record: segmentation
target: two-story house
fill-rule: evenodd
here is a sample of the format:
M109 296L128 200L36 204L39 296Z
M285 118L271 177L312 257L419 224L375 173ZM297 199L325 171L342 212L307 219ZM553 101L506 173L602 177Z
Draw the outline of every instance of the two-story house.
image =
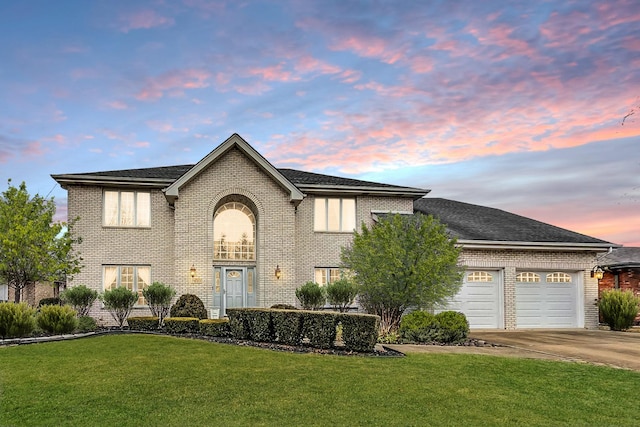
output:
M340 249L349 243L354 229L362 223L372 225L377 214L391 212L410 214L419 211L437 216L460 241L464 249L462 261L468 268L462 291L450 304L468 315L472 327L507 329L519 327L594 327L597 323L597 310L588 304L597 297L597 280L588 277L597 252L605 251L612 244L494 209L438 199L422 199L430 190L369 182L287 169L278 169L235 133L195 165L53 175L54 179L68 191L68 218L80 218L73 231L82 237L83 271L73 279L73 284L84 284L101 292L122 285L140 294L136 316L148 313L141 290L156 280L173 286L179 295L190 292L199 296L213 316L223 316L227 307L268 306L277 303L295 304L295 289L309 280L324 285L339 276ZM109 324L110 317L97 302L90 314ZM525 227L526 233L517 233L518 227ZM538 234L545 239L536 243Z

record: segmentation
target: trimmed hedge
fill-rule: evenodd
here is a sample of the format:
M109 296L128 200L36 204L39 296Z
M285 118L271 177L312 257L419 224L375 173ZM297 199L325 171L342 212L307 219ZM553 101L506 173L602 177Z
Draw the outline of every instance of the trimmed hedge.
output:
M291 310L271 309L271 315L276 342L287 345L298 345L301 343L303 336L303 312L296 309Z
M36 320L39 327L46 332L56 334L67 334L72 332L78 327L77 312L69 306L51 305L43 305L39 310Z
M246 309L236 308L229 308L225 311L229 319L229 326L231 334L233 338L241 340L245 340L249 339L250 335L249 327L246 314Z
M127 318L127 322L130 330L147 331L153 331L159 329L159 317L153 316L147 316L143 317L131 317Z
M402 318L399 330L401 337L405 340L414 342L427 343L433 342L449 344L463 341L467 338L469 331L469 324L464 314L453 311L445 311L435 315L425 311L415 311L406 315Z
M443 343L455 343L463 341L466 339L469 332L469 324L465 315L459 312L451 311L445 311L436 315L435 318L439 326L438 331L437 341Z
M196 317L169 317L164 319L164 325L166 332L173 334L198 334L200 330L200 320Z
M271 342L275 341L275 336L271 317L271 313L269 310L255 309L248 309L245 313L247 325L249 330L249 339L253 341L262 342Z
M170 317L195 317L199 319L208 319L207 311L201 299L197 295L191 294L183 294L178 299L175 304L170 308Z
M338 316L342 325L342 336L345 348L352 351L365 352L372 352L377 342L380 324L380 317L376 315L343 313Z
M214 337L230 337L231 333L229 327L229 319L203 319L199 321L200 331L202 335Z
M303 329L306 336L309 340L310 345L316 348L327 349L333 347L336 339L337 328L336 328L339 320L337 312L324 312L304 311L302 314Z

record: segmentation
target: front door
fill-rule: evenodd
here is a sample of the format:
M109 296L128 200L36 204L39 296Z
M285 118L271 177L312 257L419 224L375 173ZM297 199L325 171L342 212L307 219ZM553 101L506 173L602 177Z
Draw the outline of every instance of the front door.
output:
M225 296L225 308L236 308L244 306L244 298L245 292L244 288L243 271L242 269L226 269L225 274L224 286Z

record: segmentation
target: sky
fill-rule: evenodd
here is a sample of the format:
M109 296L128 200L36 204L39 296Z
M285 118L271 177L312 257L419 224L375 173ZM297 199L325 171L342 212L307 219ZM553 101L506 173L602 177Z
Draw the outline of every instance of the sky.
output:
M0 190L5 191L8 178L16 185L24 180L30 193L56 198L59 218L66 218L66 193L49 175L196 163L233 133L239 134L276 166L429 189L429 195L502 209L625 246L640 246L640 3L636 0L580 1L305 1L301 0L265 1L156 0L140 1L0 0Z

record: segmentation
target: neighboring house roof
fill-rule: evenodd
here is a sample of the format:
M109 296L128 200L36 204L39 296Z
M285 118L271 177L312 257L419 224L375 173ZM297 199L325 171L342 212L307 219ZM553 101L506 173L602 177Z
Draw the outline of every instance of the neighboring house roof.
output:
M618 245L528 218L498 209L450 200L439 198L423 198L414 202L414 211L432 215L445 224L449 232L466 248L495 248L562 249L606 250L610 247L618 247Z
M303 192L308 193L333 195L344 194L401 196L417 199L426 195L430 190L386 184L308 172L285 168L279 169L274 167L238 135L234 134L197 164L135 169L81 173L51 175L63 187L70 184L127 186L135 186L166 189L166 194L169 199L177 197L180 187L193 178L218 158L232 148L238 148L251 158L267 173L284 188L291 192L292 200L300 200Z
M607 254L599 260L599 265L608 269L611 270L627 268L640 268L640 247L621 247L613 249L611 253Z

